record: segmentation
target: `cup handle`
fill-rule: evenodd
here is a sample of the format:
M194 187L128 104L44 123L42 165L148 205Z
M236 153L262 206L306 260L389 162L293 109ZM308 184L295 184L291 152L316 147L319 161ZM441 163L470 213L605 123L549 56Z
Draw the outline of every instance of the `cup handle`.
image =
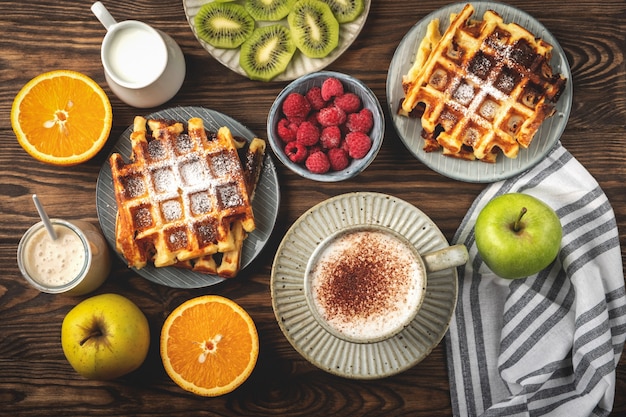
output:
M457 244L432 252L422 255L422 258L426 267L427 272L435 272L446 269L463 265L468 262L469 256L466 246L462 244Z
M91 10L93 13L103 25L108 31L109 28L117 23L116 21L103 4L99 1L96 2L91 5Z

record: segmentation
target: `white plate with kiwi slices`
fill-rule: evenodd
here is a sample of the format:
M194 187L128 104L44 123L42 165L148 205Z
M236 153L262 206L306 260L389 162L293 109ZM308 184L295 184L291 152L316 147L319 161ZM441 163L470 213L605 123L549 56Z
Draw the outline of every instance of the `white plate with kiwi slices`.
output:
M192 31L204 49L223 65L237 73L254 80L269 81L290 81L304 75L324 69L339 57L354 41L361 31L369 13L371 0L350 0L350 10L339 10L343 2L333 0L275 0L271 5L259 6L266 3L259 0L182 0L187 19ZM250 46L256 37L257 41L262 35L253 31L263 28L272 27L280 33L274 36L280 36L285 32L274 26L281 25L290 33L294 33L290 26L288 17L283 15L280 10L293 10L295 5L303 1L308 3L315 10L322 4L322 9L327 5L338 24L338 39L336 47L327 53L323 50L325 43L316 46L312 53L325 56L313 58L304 54L297 47L290 51L290 47L285 48L282 66L278 62L276 68L273 64L259 68L244 69L240 63L243 39L247 40L245 50L250 51ZM228 36L206 29L212 27L208 17L208 3L216 3L210 7L210 14L225 13L232 19L243 19L240 24L245 34L231 32ZM204 15L204 25L197 25L198 21L196 17L199 13ZM327 11L319 15L324 16L321 27L325 27L328 16ZM257 9L264 6L264 10ZM211 43L206 41L210 37ZM265 29L266 33L271 29Z

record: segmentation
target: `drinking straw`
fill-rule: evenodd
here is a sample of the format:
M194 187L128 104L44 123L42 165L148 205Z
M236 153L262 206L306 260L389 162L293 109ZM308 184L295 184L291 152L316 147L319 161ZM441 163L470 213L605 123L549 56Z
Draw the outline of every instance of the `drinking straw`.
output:
M52 240L56 240L57 238L56 232L55 232L50 220L43 207L36 194L33 194L32 197L36 208L42 221Z

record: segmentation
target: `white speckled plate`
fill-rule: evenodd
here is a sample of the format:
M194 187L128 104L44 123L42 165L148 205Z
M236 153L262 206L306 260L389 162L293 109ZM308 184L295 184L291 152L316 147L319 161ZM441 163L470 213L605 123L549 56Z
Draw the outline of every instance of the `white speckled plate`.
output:
M457 180L469 182L487 183L509 178L527 170L543 159L558 141L566 126L571 109L573 96L572 75L565 53L553 35L539 22L531 16L520 10L502 3L490 2L476 2L474 16L481 17L486 10L492 9L502 16L505 22L515 22L549 43L553 46L553 54L550 62L554 71L563 74L567 79L566 86L556 106L556 113L543 123L528 149L521 149L516 160L499 155L496 163L492 164L475 161L467 161L445 156L440 152L432 152L428 153L423 150L422 127L420 119L410 118L397 115L397 110L404 96L402 85L402 76L407 73L411 66L418 46L425 34L429 22L436 18L440 18L440 30L444 31L448 27L450 14L460 12L466 3L460 3L449 5L426 16L410 29L397 48L390 64L387 81L387 100L392 120L398 134L405 145L421 162L438 173Z
M244 242L241 263L242 270L252 262L260 253L269 239L277 218L280 198L278 179L274 163L267 151L252 205L257 229L250 233ZM208 130L216 131L223 126L229 127L233 135L250 140L256 136L250 130L234 119L216 111L199 107L178 107L158 111L145 117L148 118L161 118L184 121L192 117L200 117ZM175 288L197 288L213 285L225 280L219 276L199 273L184 269L173 267L158 268L149 265L136 271L142 277L156 283ZM100 171L96 187L96 202L98 219L102 230L109 244L115 249L115 222L117 207L112 182L111 168L107 158ZM130 139L132 125L122 133L111 152L118 152L127 160L132 150Z
M324 58L309 58L297 51L292 60L285 71L271 81L289 81L304 75L321 70L332 63L347 50L357 37L361 31L366 21L369 12L371 0L364 0L364 9L360 16L354 21L340 25L339 44L329 55ZM195 16L202 5L213 0L183 0L183 5L187 19L192 31L203 48L211 54L215 59L228 68L241 75L247 77L247 73L239 66L239 48L235 49L226 49L216 48L210 45L198 37L194 21ZM257 22L257 25L270 24L267 22ZM286 18L281 23L287 26Z
M270 283L273 309L280 328L293 347L306 359L321 369L333 374L352 379L373 379L387 377L408 369L423 360L442 339L447 330L456 305L457 291L457 270L451 269L429 274L425 299L422 308L411 324L392 338L380 342L367 344L348 342L332 335L316 321L305 298L304 277L308 262L317 247L325 238L347 226L375 224L391 228L408 239L422 254L446 247L448 243L438 227L421 211L414 206L398 198L384 194L357 192L337 196L320 203L303 214L287 232L278 249L273 264Z

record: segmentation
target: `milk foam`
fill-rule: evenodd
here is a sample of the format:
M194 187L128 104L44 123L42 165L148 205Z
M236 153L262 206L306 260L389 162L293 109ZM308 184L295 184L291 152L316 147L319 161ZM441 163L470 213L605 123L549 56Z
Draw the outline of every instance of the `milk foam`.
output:
M311 272L311 291L315 307L331 329L353 340L367 340L383 338L398 331L409 323L421 303L426 282L426 275L423 265L403 242L387 233L372 230L352 232L335 239L324 248Z

